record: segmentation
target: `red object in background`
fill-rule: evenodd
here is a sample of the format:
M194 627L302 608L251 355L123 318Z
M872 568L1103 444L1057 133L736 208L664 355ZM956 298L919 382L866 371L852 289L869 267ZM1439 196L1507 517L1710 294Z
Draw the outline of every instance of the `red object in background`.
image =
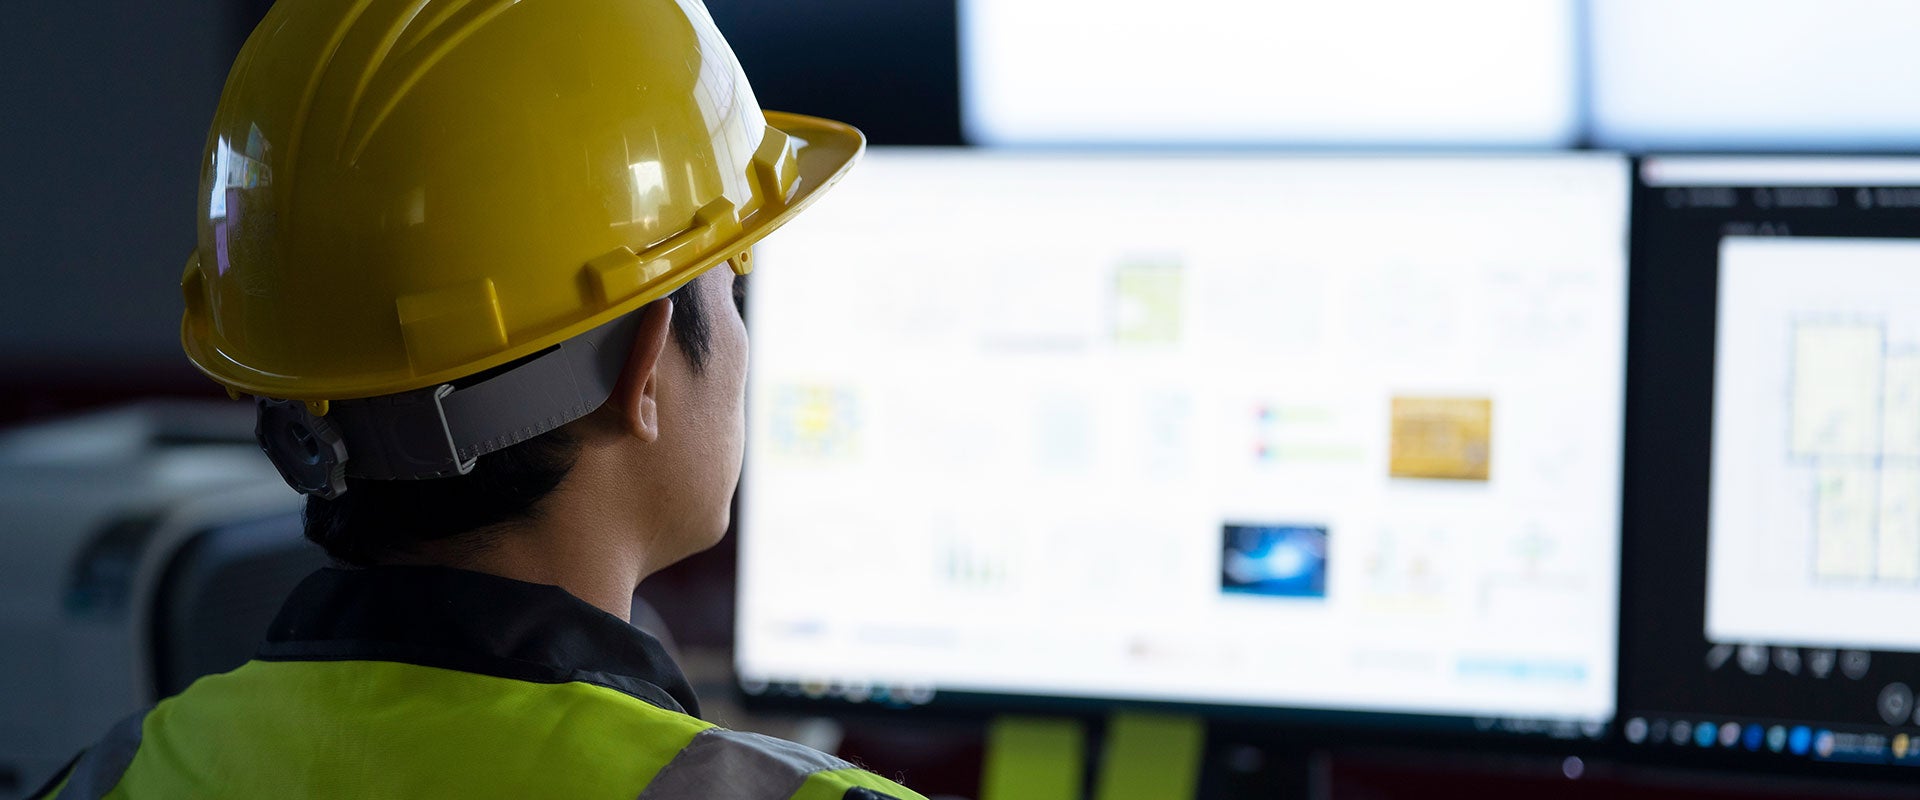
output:
M228 399L225 390L183 364L171 369L150 370L131 375L121 371L104 374L85 374L77 371L8 367L0 365L0 427L12 427L28 421L68 415L150 399Z
M1381 751L1345 753L1331 757L1327 780L1332 789L1326 796L1331 800L1390 800L1394 798L1479 798L1532 797L1574 800L1633 798L1637 800L1782 800L1786 798L1821 798L1827 800L1856 800L1920 796L1920 789L1884 784L1855 784L1771 775L1672 770L1615 764L1611 762L1537 756L1517 757L1465 753L1453 754Z

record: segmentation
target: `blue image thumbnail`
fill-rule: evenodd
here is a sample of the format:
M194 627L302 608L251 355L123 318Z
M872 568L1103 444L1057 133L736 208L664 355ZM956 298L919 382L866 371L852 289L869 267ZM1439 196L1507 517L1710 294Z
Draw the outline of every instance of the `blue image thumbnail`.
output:
M1223 530L1222 588L1224 592L1274 597L1325 598L1329 534L1325 526L1297 525L1250 525L1228 524Z

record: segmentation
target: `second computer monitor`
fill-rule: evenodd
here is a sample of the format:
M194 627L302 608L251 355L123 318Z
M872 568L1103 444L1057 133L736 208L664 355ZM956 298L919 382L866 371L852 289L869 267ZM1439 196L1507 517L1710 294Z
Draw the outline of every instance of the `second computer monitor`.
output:
M1635 191L1636 275L1625 563L1627 586L1621 710L1623 739L1642 757L1737 767L1907 776L1893 768L1920 766L1920 715L1914 712L1920 677L1920 630L1910 611L1920 599L1920 237L1920 158L1658 157L1642 162Z

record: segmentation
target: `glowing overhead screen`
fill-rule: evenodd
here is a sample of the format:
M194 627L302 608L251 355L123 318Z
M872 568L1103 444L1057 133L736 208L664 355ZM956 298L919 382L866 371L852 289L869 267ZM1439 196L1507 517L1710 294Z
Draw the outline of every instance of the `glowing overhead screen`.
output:
M1920 5L1906 0L1601 0L1591 3L1592 137L1599 146L1630 149L1754 150L1911 149L1920 145L1920 62L1912 57L1914 42L1920 41Z
M1551 147L1569 144L1577 134L1575 4L1569 0L1350 0L1336 3L1301 0L1196 0L1177 6L1141 0L963 0L960 5L963 122L969 139L977 144L1201 143L1309 145L1442 145Z

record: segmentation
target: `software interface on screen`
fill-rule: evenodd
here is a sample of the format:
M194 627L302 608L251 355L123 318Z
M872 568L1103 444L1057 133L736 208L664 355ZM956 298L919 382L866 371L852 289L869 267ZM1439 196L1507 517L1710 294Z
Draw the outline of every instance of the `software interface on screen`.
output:
M1355 145L1563 146L1578 136L1576 3L1571 0L1452 0L1443 4L1410 0L1191 0L1173 14L1164 3L1139 0L967 0L959 4L963 120L969 140L977 144L1235 142Z
M749 308L753 353L748 464L743 486L738 666L748 692L892 703L963 702L986 695L1137 699L1207 705L1419 714L1416 723L1598 737L1614 711L1618 509L1624 370L1626 162L1607 155L1470 159L1032 157L881 150L819 206L762 249Z
M1912 149L1920 143L1920 79L1909 52L1920 33L1920 4L1901 0L1604 0L1587 4L1591 137L1599 146L1630 149Z
M1920 764L1913 690L1920 682L1920 480L1920 238L1920 211L1920 159L1667 158L1644 161L1636 197L1637 264L1632 378L1635 427L1629 434L1628 596L1622 710L1624 737L1633 744L1731 758Z

